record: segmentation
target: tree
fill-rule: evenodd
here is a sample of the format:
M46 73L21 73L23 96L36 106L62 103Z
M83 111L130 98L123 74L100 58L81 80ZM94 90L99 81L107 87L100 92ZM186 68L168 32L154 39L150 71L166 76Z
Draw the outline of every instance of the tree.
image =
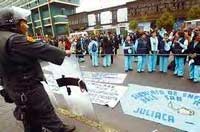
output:
M168 11L164 12L160 18L156 21L156 26L160 28L164 28L168 30L168 31L172 29L175 21L175 20L174 16L169 12Z
M192 7L191 7L187 14L187 17L189 20L196 19L200 18L200 7L198 6L194 6Z
M138 22L135 20L131 20L129 23L129 29L135 31L133 30L137 29L138 25Z

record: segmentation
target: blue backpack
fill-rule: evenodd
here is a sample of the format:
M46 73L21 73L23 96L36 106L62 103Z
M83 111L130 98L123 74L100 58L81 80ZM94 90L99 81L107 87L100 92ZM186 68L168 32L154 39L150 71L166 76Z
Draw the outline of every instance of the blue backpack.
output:
M94 42L92 45L92 52L96 52L97 50L97 46Z

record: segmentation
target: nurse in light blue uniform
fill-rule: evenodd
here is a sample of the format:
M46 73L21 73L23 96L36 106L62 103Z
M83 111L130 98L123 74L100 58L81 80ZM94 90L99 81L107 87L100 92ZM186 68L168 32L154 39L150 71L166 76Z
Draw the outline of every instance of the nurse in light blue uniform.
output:
M169 56L171 48L172 43L168 38L168 34L166 34L168 33L164 34L164 37L162 41L161 40L158 47L159 51L159 55L160 53L159 58L159 68L160 72L167 73L168 63Z
M150 38L150 44L151 48L149 56L148 60L149 58L148 65L148 71L151 72L156 71L157 57L158 49L158 45L159 43L156 31L154 31L153 30L152 35Z
M92 37L92 41L89 43L88 48L89 52L88 50L89 53L92 57L92 66L97 67L98 65L98 44L94 37Z
M134 51L133 42L132 44L131 39L129 35L126 37L126 41L123 43L124 57L124 66L125 72L132 71L133 69L133 55Z
M113 48L111 39L108 37L104 37L103 40L102 51L103 49L103 54L105 54L104 58L103 59L103 66L106 67L110 67L111 65L111 54L113 54Z
M136 40L135 45L135 49L137 57L138 57L137 70L138 73L143 72L144 72L146 64L147 56L147 55L149 52L149 48L146 35L145 33L140 33L140 35L141 37Z
M174 75L177 75L178 77L182 77L184 76L185 66L185 57L186 59L185 51L187 50L188 46L188 41L189 40L185 39L185 35L184 32L181 31L176 34L177 36L177 40L175 40L172 46L172 52L174 53L175 61L175 68Z
M194 37L194 40L188 45L188 50L187 51L189 52L187 52L189 55L189 78L187 79L192 80L194 79L194 58L193 54L195 53L194 50L198 42L195 40L196 38L196 36L192 36Z
M193 79L193 82L200 82L200 33L196 33L194 36L194 41L192 42L191 43L188 48L190 56L190 58L191 58L189 62L190 68L190 72L189 76L192 81Z

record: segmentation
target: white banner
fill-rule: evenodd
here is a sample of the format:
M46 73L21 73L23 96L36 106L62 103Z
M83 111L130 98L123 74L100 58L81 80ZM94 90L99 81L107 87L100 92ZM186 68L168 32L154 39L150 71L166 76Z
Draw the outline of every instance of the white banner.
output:
M200 94L185 92L172 90L168 89L164 89L146 86L144 86L129 84L129 88L124 96L120 100L123 111L126 114L141 118L159 123L186 131L191 132L199 132L200 128Z
M123 96L127 89L127 87L123 86L121 86L103 83L87 82L88 90L89 95L92 102L93 103L99 104L102 105L107 105L112 108L116 106L122 96Z
M84 80L89 81L101 83L107 83L118 84L122 84L124 81L127 75L128 74L118 73L114 73L98 72L92 72L84 71L83 70L82 75L84 79Z

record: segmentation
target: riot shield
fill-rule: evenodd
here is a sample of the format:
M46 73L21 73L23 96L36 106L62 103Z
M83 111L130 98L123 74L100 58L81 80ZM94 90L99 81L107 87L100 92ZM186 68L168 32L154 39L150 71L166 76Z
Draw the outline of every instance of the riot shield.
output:
M41 64L46 80L46 82L42 82L47 92L54 107L59 108L65 109L71 112L76 115L85 117L86 118L93 121L98 122L97 118L95 113L87 91L79 88L81 86L71 85L68 84L72 82L67 78L74 79L78 79L78 83L76 84L79 84L82 79L80 70L78 62L75 56L70 56L72 57L66 57L62 65L60 66L47 62L41 62ZM62 80L62 84L57 84L58 80ZM65 82L66 80L66 84L65 86Z

